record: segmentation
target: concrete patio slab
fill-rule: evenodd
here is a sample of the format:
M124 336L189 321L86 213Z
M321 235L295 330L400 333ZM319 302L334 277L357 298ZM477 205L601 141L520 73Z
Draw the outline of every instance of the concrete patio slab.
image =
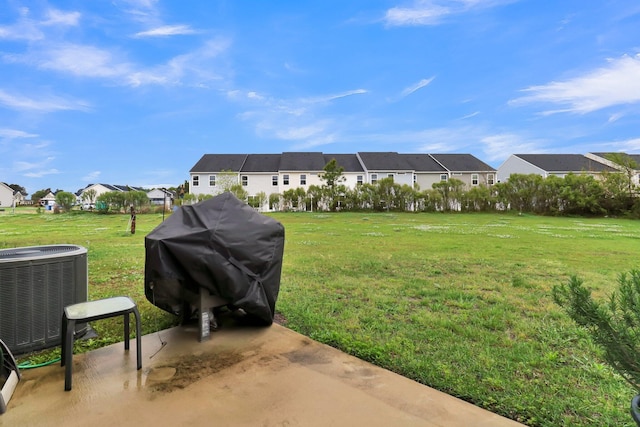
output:
M64 392L64 368L58 364L22 371L22 377L4 415L0 415L0 426L92 426L207 426L433 426L515 427L519 424L319 343L279 325L275 324L267 328L225 325L207 341L198 343L196 326L182 326L143 336L143 369L137 372L135 346L126 354L122 342L73 357L73 390Z

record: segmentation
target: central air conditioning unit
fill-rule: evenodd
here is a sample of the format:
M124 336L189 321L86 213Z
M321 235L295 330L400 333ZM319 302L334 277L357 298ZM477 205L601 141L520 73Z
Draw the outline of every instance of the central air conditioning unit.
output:
M0 338L14 354L22 354L61 345L61 322L64 306L87 301L88 293L88 276L87 249L81 246L69 245L49 245L17 248L0 250ZM76 333L84 333L88 328L87 324L77 325Z

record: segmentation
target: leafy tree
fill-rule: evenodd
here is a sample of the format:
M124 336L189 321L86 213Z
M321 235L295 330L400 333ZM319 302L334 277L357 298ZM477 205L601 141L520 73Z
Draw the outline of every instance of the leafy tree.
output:
M443 205L443 201L442 194L438 191L434 189L426 189L418 194L416 198L416 210L426 212L433 212L438 211L439 207Z
M228 191L235 195L238 199L246 202L248 198L248 193L241 184L235 183L237 184L231 185L231 187L226 191Z
M282 195L282 203L283 209L288 210L288 209L297 210L304 210L305 206L306 193L303 187L296 187L285 191Z
M563 212L567 214L590 215L603 213L603 210L599 204L603 193L603 189L593 176L584 174L578 175L571 173L564 177L563 181L563 185L559 195L563 205Z
M198 194L195 198L196 201L199 202L213 198L214 196L210 194Z
M608 303L596 302L591 295L591 291L584 286L583 281L573 275L568 283L554 286L552 293L553 299L577 324L586 329L594 341L604 352L605 361L616 371L633 387L640 393L640 270L631 270L629 274L623 273L618 276L618 288L610 295Z
M286 211L295 209L297 206L297 196L294 188L286 190L282 193L282 209Z
M627 185L626 180L623 174L619 173L603 172L601 184L603 188L603 193L600 205L611 215L617 215L625 213L628 209L627 202L628 204Z
M144 206L149 204L149 199L147 193L144 191L128 191L124 193L124 201L126 206L134 206L135 209L138 209Z
M29 195L24 187L17 184L9 184L8 186L15 191L21 192L24 196Z
M253 208L261 210L268 199L266 193L262 191L251 197L248 198L248 204Z
M216 174L216 187L220 188L219 193L221 193L229 191L235 194L232 190L237 185L239 185L238 180L238 174L230 170L224 170ZM244 200L242 198L238 197L240 200Z
M271 193L269 196L269 206L270 210L279 210L280 206L280 201L281 197L280 194L276 193Z
M458 179L452 178L448 180L432 184L433 189L440 193L442 202L441 210L445 211L450 211L456 209L461 204L462 192L465 186L464 182Z
M68 192L61 191L57 192L55 197L56 203L64 209L64 211L69 212L74 204L76 199L74 194Z
M628 207L629 209L633 204L633 200L635 192L634 189L635 185L633 181L636 172L640 167L634 159L625 153L610 153L605 156L606 159L618 165L621 169L624 176L627 189L627 194L629 202Z
M323 187L327 188L327 202L330 210L335 211L338 203L338 197L339 191L338 187L346 178L343 176L344 168L338 165L336 159L331 159L323 169L325 171L318 176L324 183Z
M98 196L96 200L96 207L100 213L105 213L110 210L118 212L122 212L125 207L126 203L125 194L119 191L112 191L110 192L106 192Z
M462 204L461 208L463 211L474 212L484 212L492 210L495 208L495 198L491 191L490 187L483 185L479 185L473 187L462 196Z
M321 187L316 185L310 185L307 190L305 200L307 206L307 210L312 211L318 211L320 202L322 201L323 193Z
M540 196L544 178L536 174L511 174L507 182L501 183L497 188L500 193L500 198L507 208L521 212L535 212L540 210L540 202L539 197Z
M32 194L31 198L35 203L39 203L40 199L44 197L51 192L51 189L49 188L45 189L42 189L37 191Z
M339 166L336 159L331 159L323 168L324 172L320 174L319 178L324 182L326 186L330 187L334 187L342 182L346 179L343 175L344 171L343 167Z
M182 204L187 205L193 204L193 203L197 202L197 197L195 194L187 193L185 194L184 194L182 199Z
M83 191L82 194L81 198L83 202L88 202L86 203L94 204L95 202L97 193L95 189L88 189L90 190Z

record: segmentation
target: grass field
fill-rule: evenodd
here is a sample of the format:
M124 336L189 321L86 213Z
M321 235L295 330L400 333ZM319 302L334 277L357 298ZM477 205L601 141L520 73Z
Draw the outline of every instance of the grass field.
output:
M620 219L559 218L487 214L451 214L291 213L270 215L283 223L286 230L285 256L277 311L283 316L287 327L425 384L531 426L633 426L627 407L635 392L605 364L585 332L576 327L551 300L550 288L576 274L602 298L615 287L618 274L639 267L640 222ZM138 215L135 236L128 232L129 215L65 214L24 214L19 210L0 213L0 248L65 243L86 246L89 256L90 299L120 294L130 295L140 304L144 334L175 324L174 318L151 305L143 296L144 236L163 220L161 214ZM78 351L120 341L121 328L111 318L95 325L100 338L78 344Z

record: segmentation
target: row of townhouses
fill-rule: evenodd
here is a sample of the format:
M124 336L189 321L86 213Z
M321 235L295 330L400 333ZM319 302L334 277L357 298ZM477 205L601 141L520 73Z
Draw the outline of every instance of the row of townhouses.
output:
M229 179L243 187L250 197L262 192L268 195L299 187L307 189L312 185L320 186L325 184L320 178L327 163L333 159L343 168L344 185L352 188L363 183L375 184L378 180L391 177L398 184L418 185L421 189L431 189L433 184L454 178L463 181L468 187L488 185L507 180L511 174L536 174L547 177L552 175L562 177L570 173L591 175L598 179L606 172L615 172L621 170L620 166L609 159L610 153L566 154L512 154L496 169L470 154L402 154L395 152L360 152L353 154L326 154L319 152L285 152L280 154L204 154L190 171L190 193L196 195L214 195L222 192ZM88 191L93 190L94 199L108 191L143 190L135 187L97 183L89 185L76 192L78 204L86 203ZM0 209L18 204L24 196L15 192L7 185L0 182ZM175 195L164 189L153 189L146 193L153 204L170 206ZM640 154L616 153L624 155L636 168L640 163ZM54 204L56 195L49 194L41 199L46 204ZM632 180L635 185L640 185L640 170L634 170Z
M357 185L365 183L375 184L378 180L391 177L397 184L417 185L421 188L431 188L432 184L453 178L457 178L471 186L483 184L488 185L494 184L496 179L496 170L484 162L469 154L400 154L396 152L359 152L355 154L326 154L319 152L286 152L281 154L205 154L190 171L190 193L195 195L218 194L223 189L220 183L221 178L231 175L252 196L262 192L268 195L275 193L281 194L289 189L301 187L306 190L312 185L320 186L325 183L320 178L327 163L334 159L343 170L343 185L353 188Z
M343 169L344 185L352 188L359 184L368 183L375 184L379 179L391 177L398 184L418 185L422 189L431 189L433 184L454 178L462 181L469 187L481 185L492 185L497 182L507 180L511 174L538 174L545 177L553 175L562 177L570 173L586 173L598 178L605 172L617 172L621 167L607 159L609 153L569 154L512 154L497 170L470 154L402 154L395 152L360 152L353 154L326 154L319 152L285 152L280 154L205 154L190 170L190 193L196 195L217 194L224 190L220 180L232 177L234 183L241 184L250 197L262 192L268 195L299 187L306 189L312 185L322 185L321 175L326 164L334 158ZM630 154L630 159L640 165L640 155ZM640 176L639 171L635 171L634 180L637 184Z

